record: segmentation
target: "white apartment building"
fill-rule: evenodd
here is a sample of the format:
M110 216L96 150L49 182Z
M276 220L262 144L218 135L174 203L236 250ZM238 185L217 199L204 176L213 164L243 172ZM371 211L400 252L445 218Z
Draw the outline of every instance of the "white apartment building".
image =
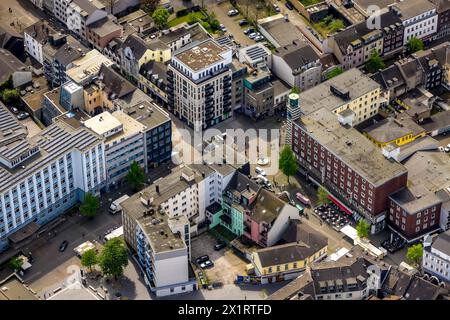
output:
M424 241L424 250L422 263L422 267L425 272L437 277L439 279L443 281L450 282L450 232L449 230L443 233L442 233L436 237L432 243L429 235Z
M414 37L425 40L428 40L431 36L437 32L438 17L435 5L427 0L406 0L408 1L403 1L393 4L391 8L398 14L404 27L404 36L403 41L404 45L407 44L410 39Z
M25 242L45 224L64 212L82 200L86 192L97 194L104 185L106 177L103 138L88 129L80 126L75 127L71 125L70 121L60 120L50 126L34 137L27 138L27 131L7 109L4 105L0 104L0 182L0 245L1 252L11 245L15 246Z
M278 77L287 83L290 87L296 87L302 91L312 88L321 82L322 68L319 56L309 44L301 41L295 41L291 44L283 47L277 48L271 57L269 66L272 72Z
M28 27L24 31L24 47L25 51L40 63L42 64L44 63L43 50L43 46L47 44L48 40L52 35L56 34L56 31L45 21L41 20Z
M211 39L209 39L201 43L192 47L188 47L182 51L174 55L168 68L167 78L168 108L177 116L191 127L197 130L211 126L224 120L231 116L231 78L232 72L229 67L232 62L232 50L221 46Z
M85 121L84 125L105 139L105 145L106 183L108 186L117 184L124 178L130 169L131 163L136 162L146 170L147 164L145 160L145 149L144 132L146 127L138 121L129 116L122 111L117 111L111 114L107 111Z
M163 209L158 198L153 197L156 190L147 188L122 203L123 211L122 215L125 241L131 246L136 253L134 257L143 271L145 282L156 296L164 296L197 290L197 282L195 277L190 278L189 274L190 246L190 224L188 219L183 215L172 217Z
M65 24L68 29L81 38L86 39L86 27L91 24L107 17L108 13L104 5L99 0L54 0L53 13L55 17Z

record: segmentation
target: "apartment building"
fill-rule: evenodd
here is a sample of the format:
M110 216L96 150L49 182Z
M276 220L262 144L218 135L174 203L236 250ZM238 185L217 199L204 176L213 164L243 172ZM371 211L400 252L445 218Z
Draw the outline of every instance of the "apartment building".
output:
M45 20L40 20L34 24L24 29L24 45L25 51L37 61L42 64L44 63L43 47L56 36L60 36L57 31L52 28Z
M436 5L436 11L438 15L437 32L433 39L439 39L449 35L450 33L450 5L449 1L445 0L432 0L430 1Z
M247 65L252 68L255 68L263 66L270 65L270 61L272 53L266 46L260 43L256 43L254 44L243 48L239 48L238 55L239 62Z
M136 33L145 34L149 32L155 28L155 24L151 16L141 9L139 9L124 16L118 19L118 23L122 26L123 29L130 28L136 32ZM132 0L130 1L136 1Z
M103 19L107 17L108 13L105 9L105 7L100 1L96 0L72 0L66 9L66 25L68 29L81 39L87 39L87 29L91 24Z
M131 197L122 204L123 211L122 218L125 242L134 250L136 259L144 273L144 277L152 292L159 297L197 290L197 281L190 265L190 225L188 219L183 215L168 215L163 204L173 193L166 189L162 196L153 186Z
M171 28L168 32L164 32L159 38L160 42L161 41L169 47L172 53L179 50L184 47L192 44L199 43L211 38L210 34L204 29L200 23L196 23L192 25L187 25L181 26L175 29Z
M264 68L256 69L252 70L244 79L243 86L244 84L244 101L242 111L245 114L256 120L260 119L266 116L274 115L274 88L271 82L272 74L266 67Z
M447 154L442 153L419 151L403 163L408 172L408 178L407 185L397 192L389 195L389 206L388 219L389 227L409 242L419 239L424 235L441 229L446 231L449 227L450 211L450 165Z
M206 217L209 222L209 228L213 228L217 225L222 225L238 236L242 235L248 239L263 247L268 247L272 246L278 242L287 228L291 219L298 219L299 216L298 209L288 204L279 198L273 193L261 188L260 186L241 172L235 172L233 177L227 186L222 189L221 200L211 204L206 210Z
M66 78L68 81L72 81L79 85L84 86L92 82L99 74L102 65L108 67L114 64L111 60L103 55L102 55L98 50L94 49L81 55L78 59L74 59L71 63L71 67L66 71Z
M158 103L165 106L168 102L167 94L166 90L167 82L167 64L160 62L155 61L151 61L142 65L139 71L139 79L138 84L139 88L152 97Z
M0 177L2 182L0 189L0 206L2 214L0 218L0 247L2 251L11 246L16 248L31 241L32 237L43 226L83 199L83 195L87 192L97 194L104 186L106 177L104 151L104 145L101 137L90 130L70 121L59 121L53 124L34 137L27 138L27 131L7 109L4 105L0 105L1 130Z
M95 22L86 27L86 37L89 43L96 49L101 52L107 45L111 40L122 37L123 35L123 30L122 26L117 23L115 17L111 16L108 16Z
M375 233L384 228L386 215L389 205L388 196L406 186L407 178L407 170L400 164L386 159L374 144L355 129L342 124L331 111L323 108L294 122L292 136L292 148L301 166L309 177L317 183L325 186L332 194L332 201L337 202L340 206L347 207L348 214L353 214L357 220L363 217L372 225L371 232Z
M74 61L86 55L86 53L90 50L81 44L71 36L62 36L57 38L53 38L49 43L49 45L44 46L43 50L44 64L44 75L52 87L56 87L68 81L66 71L72 67Z
M11 79L13 88L18 88L26 85L31 84L32 78L32 72L31 67L27 66L16 57L9 51L5 49L0 49L0 83L3 83Z
M170 48L165 45L164 43L157 39L156 40L146 41L139 37L138 35L133 34L128 36L119 49L121 71L136 81L139 79L139 71L144 64L152 61L165 62L170 60L171 56Z
M269 66L274 75L286 82L289 86L298 88L300 91L304 91L315 86L321 82L322 68L319 56L311 46L305 42L301 41L295 41L291 44L283 47L277 48L271 57Z
M168 68L167 77L168 109L191 127L196 129L205 128L225 120L231 116L231 80L232 72L230 68L232 61L232 50L221 46L211 39L209 39L193 47L180 51L173 56Z
M431 275L436 277L442 281L450 282L450 230L439 235L433 240L429 237L424 239L424 250L422 263L422 267L425 272Z
M425 41L429 41L437 31L438 21L438 16L436 10L436 6L431 2L427 0L411 0L407 1L402 1L392 4L389 8L397 14L401 20L404 27L403 45L406 45L410 39L414 37Z
M145 126L129 116L122 111L116 111L112 113L106 111L98 115L83 122L83 125L104 138L105 150L106 178L106 182L107 186L120 184L123 179L129 171L130 167L133 162L137 162L141 168L147 168L147 163L145 160L145 143L144 136Z
M380 85L357 69L351 69L335 77L299 94L300 109L303 115L307 115L320 109L325 108L333 112L338 117L346 118L346 123L354 126L368 119L378 113L378 109L380 104Z
M328 239L324 236L313 229L297 220L291 220L289 225L283 236L282 243L266 248L257 250L252 253L252 263L255 269L256 276L260 277L262 284L273 282L289 280L297 278L306 268L310 263L319 261L326 257L327 253Z

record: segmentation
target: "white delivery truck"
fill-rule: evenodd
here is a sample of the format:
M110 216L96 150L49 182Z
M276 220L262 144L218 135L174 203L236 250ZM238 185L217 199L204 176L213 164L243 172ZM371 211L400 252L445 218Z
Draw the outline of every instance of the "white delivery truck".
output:
M123 195L123 196L117 199L113 202L111 204L109 209L109 213L112 214L120 213L122 210L122 208L120 204L124 201L128 199L130 197L127 195Z

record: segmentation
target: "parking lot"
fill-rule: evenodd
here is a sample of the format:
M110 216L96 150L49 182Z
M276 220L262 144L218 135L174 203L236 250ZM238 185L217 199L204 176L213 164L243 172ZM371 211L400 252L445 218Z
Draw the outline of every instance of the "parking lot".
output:
M234 284L237 275L241 275L245 274L245 267L248 262L245 261L236 255L230 248L226 248L219 251L214 251L214 246L218 241L208 233L205 233L193 239L192 240L191 252L194 262L196 258L204 255L208 255L210 259L214 264L214 266L204 270L209 281L209 283L217 282L221 282L225 285ZM199 267L197 271L201 271Z

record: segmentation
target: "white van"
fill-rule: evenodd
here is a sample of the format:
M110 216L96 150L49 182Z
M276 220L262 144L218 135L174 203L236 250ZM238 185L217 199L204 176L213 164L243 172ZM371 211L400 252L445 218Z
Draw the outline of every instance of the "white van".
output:
M255 171L258 175L265 176L266 176L266 172L261 168L260 167L256 167L255 170Z
M264 183L265 186L270 187L271 187L270 181L265 177L261 175L258 175L257 178Z

